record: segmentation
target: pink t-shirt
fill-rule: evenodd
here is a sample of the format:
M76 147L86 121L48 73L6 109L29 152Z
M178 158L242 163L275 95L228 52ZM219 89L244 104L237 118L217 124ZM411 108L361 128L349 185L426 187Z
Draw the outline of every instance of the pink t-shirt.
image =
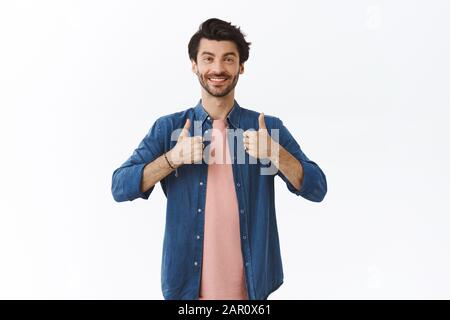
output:
M233 299L238 300L248 299L247 295L240 236L240 228L238 208L228 144L226 137L227 119L213 120L213 126L209 154L208 176L207 181L205 213L205 224L201 281L199 299L204 300L218 299L227 300Z

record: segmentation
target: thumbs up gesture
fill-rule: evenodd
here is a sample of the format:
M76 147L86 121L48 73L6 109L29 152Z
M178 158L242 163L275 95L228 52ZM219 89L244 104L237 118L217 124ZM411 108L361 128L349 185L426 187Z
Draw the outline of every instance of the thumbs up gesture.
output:
M247 130L243 133L243 137L244 147L247 153L252 156L256 158L270 158L272 155L272 147L275 142L272 139L268 133L264 118L264 113L260 113L258 120L259 124L259 128L258 131L251 130Z
M190 125L190 121L188 118L177 140L176 144L167 154L170 161L174 166L174 167L178 167L184 164L188 164L195 163L202 160L203 156L203 151L204 145L202 136L197 136L191 137L189 133Z

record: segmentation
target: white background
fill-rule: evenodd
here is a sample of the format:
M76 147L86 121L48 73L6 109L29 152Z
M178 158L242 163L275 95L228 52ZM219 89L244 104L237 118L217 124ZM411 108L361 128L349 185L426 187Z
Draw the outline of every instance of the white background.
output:
M157 117L194 106L200 97L200 85L191 70L186 45L201 22L213 16L239 25L252 43L250 58L236 88L236 98L241 106L280 117L310 158L318 163L327 176L328 194L322 203L314 203L290 193L280 178L276 180L277 215L286 282L268 299L411 299L450 298L449 138L450 76L450 1L444 1L225 1L2 1L0 5L0 134L1 149L0 178L0 299L162 299L160 280L161 253L165 216L165 198L159 183L148 200L115 203L110 192L112 171L129 157Z

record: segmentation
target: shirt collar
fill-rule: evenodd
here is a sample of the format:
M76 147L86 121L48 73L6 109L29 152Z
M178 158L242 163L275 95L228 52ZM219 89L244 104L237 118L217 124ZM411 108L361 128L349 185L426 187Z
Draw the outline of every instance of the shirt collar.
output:
M234 98L234 103L232 108L228 114L227 117L229 123L233 125L234 128L239 128L239 124L241 107L239 105L235 99ZM202 104L202 99L200 99L194 109L195 117L195 119L201 121L202 124L209 116L209 115L204 108Z

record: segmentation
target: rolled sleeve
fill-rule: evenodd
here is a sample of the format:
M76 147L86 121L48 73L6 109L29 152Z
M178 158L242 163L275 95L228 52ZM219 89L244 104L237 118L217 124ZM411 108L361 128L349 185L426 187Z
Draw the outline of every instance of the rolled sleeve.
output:
M137 198L148 199L155 186L153 186L145 192L141 192L141 183L144 167L162 154L164 149L161 134L160 123L162 119L157 119L149 131L129 158L118 168L113 172L111 189L114 200L118 202L127 201L131 201Z
M289 191L304 198L314 202L321 202L324 198L327 192L327 183L325 175L319 166L313 161L311 161L301 149L300 146L280 119L278 119L278 126L279 131L278 142L292 155L299 161L303 168L303 179L299 190L295 188L292 184L282 172L278 170L277 175L279 175L286 184Z

